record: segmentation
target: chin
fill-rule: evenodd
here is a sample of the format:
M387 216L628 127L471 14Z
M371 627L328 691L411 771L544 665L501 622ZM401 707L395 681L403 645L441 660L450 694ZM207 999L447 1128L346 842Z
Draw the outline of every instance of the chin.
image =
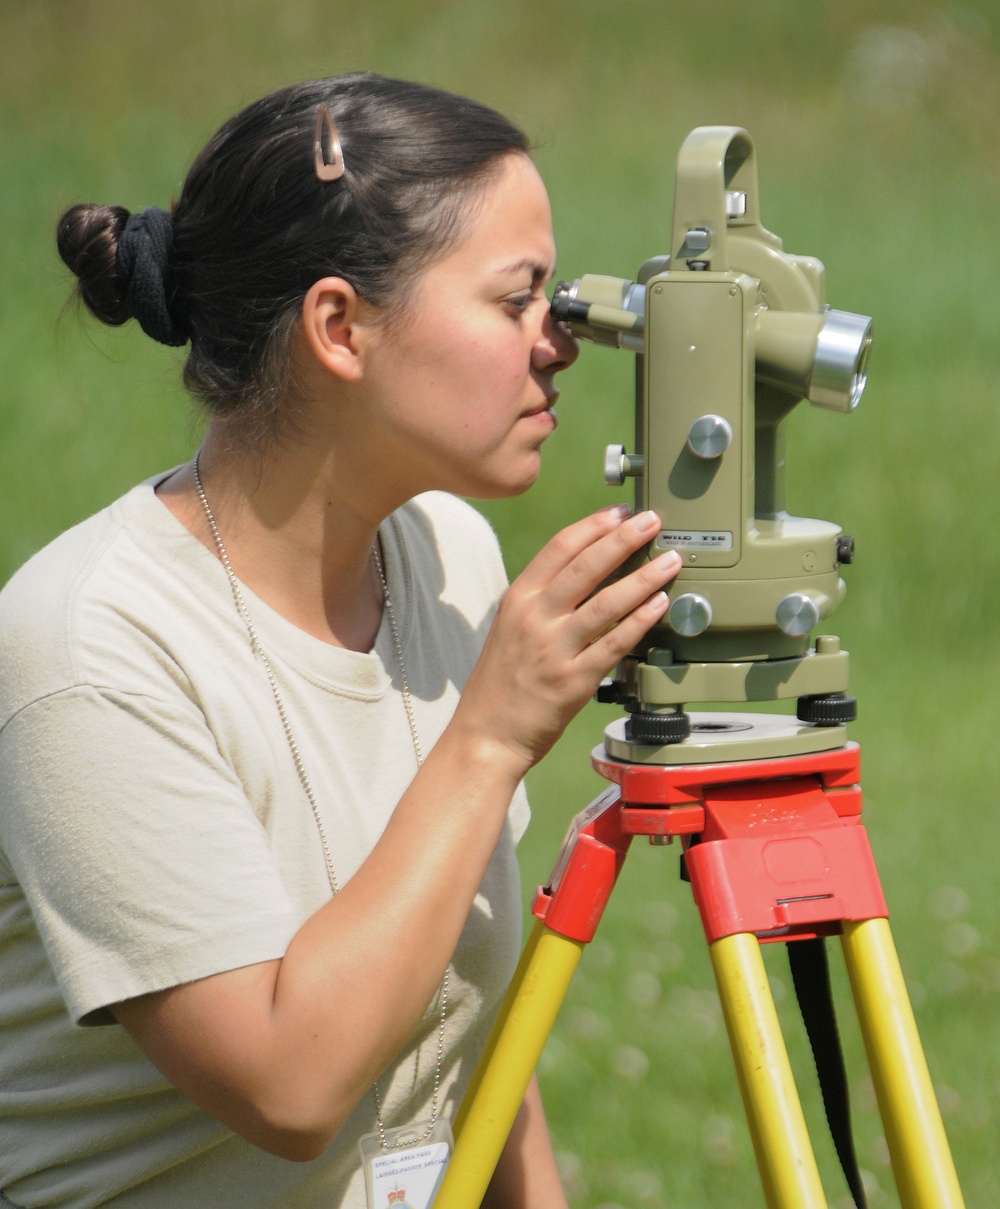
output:
M541 460L539 455L530 467L526 469L524 474L519 478L509 480L503 489L499 490L493 498L510 498L522 495L530 489L538 479L541 471Z
M540 467L518 480L511 479L503 483L482 483L473 489L463 493L469 498L484 500L512 498L522 495L538 480Z
M450 487L442 488L468 499L488 500L510 498L522 495L538 480L542 466L541 449L536 449L528 453L523 452L519 458L500 462L485 473L475 476L464 475L465 481L461 483L457 478Z

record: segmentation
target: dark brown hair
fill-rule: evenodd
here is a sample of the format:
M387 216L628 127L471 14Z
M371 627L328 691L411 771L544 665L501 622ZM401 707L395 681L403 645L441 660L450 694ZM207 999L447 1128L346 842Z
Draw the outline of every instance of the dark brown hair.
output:
M57 238L61 256L79 278L78 292L89 309L105 323L120 324L134 316L153 337L169 344L192 344L184 370L185 385L216 414L230 420L242 437L272 437L278 429L280 400L290 389L290 337L305 293L323 275L342 276L371 304L392 309L403 303L417 271L447 247L469 205L499 167L501 156L529 149L524 134L498 113L471 100L421 85L365 73L312 81L282 89L250 105L223 126L198 156L170 213L152 210L131 216L122 206L73 206L60 220ZM318 106L326 104L338 128L347 170L334 182L317 180L312 152Z

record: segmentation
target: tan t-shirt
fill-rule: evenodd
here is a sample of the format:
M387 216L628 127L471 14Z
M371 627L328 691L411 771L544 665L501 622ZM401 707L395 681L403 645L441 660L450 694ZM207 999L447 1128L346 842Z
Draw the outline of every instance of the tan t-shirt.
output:
M297 1165L266 1154L220 1126L169 1084L105 1010L108 1003L282 955L296 929L331 894L317 827L296 772L264 669L252 653L222 565L162 505L151 480L52 543L18 573L0 596L0 1191L16 1205L174 1209L187 1205L245 1205L260 1209L328 1209L365 1204L356 1140L376 1128L374 1099L366 1096L326 1155ZM344 885L371 850L417 766L386 619L369 654L337 649L303 633L246 590L248 606L277 680L322 814L338 880ZM384 524L381 535L419 736L426 752L445 728L506 583L495 537L479 513L454 498L436 492L414 500ZM441 1100L446 1115L453 1115L517 956L520 939L520 892L513 847L527 823L527 802L519 791L455 955L450 979ZM438 1038L434 1003L407 1049L380 1082L387 1127L428 1116Z

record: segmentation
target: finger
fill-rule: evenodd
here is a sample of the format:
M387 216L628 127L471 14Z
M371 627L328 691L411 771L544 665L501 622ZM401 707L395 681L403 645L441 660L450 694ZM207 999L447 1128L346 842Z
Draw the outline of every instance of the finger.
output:
M612 627L594 640L581 657L597 676L602 677L615 668L628 653L634 649L648 631L662 619L669 605L668 594L661 590L649 597Z
M550 603L557 609L577 608L634 554L647 544L660 529L660 520L654 512L644 512L625 521L598 540L579 552L553 579L549 594ZM649 591L660 585L650 583Z
M620 580L608 585L585 601L575 612L574 619L580 628L579 633L583 642L591 643L640 607L675 577L682 567L681 556L675 551L668 551Z
M525 587L536 589L546 585L584 551L603 538L612 533L631 517L632 511L627 504L618 504L600 510L565 528L555 535L527 565L518 577L518 581Z

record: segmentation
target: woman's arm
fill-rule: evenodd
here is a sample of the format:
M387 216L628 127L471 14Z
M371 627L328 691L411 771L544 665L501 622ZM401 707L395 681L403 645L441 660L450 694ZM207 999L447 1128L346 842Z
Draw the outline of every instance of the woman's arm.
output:
M567 528L549 543L505 594L483 651L452 720L401 799L378 843L355 876L299 929L282 957L113 1005L115 1016L171 1081L208 1112L253 1143L286 1158L307 1160L321 1154L365 1092L399 1052L437 990L499 837L515 787L595 690L600 680L662 615L667 603L661 587L679 569L676 557L658 560L597 592L598 585L659 527L655 518L627 518L609 509Z
M533 1077L480 1209L566 1209L567 1203L559 1177L536 1077Z

